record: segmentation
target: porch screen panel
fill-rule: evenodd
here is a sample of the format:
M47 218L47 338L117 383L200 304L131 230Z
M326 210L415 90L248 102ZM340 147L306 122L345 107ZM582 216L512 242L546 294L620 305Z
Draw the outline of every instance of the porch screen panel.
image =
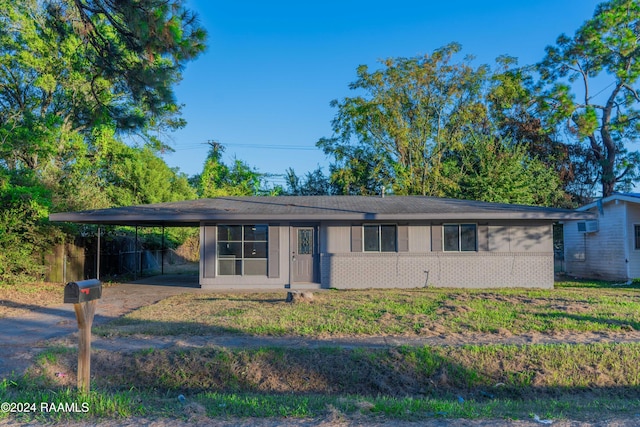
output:
M217 244L218 275L262 275L267 276L268 264L268 225L218 225Z

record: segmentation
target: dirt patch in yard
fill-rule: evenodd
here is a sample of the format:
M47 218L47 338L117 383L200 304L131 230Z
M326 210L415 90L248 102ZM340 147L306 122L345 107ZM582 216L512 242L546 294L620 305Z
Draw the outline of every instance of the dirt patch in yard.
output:
M497 305L544 307L570 315L590 316L592 305L575 290L576 298L553 295L542 297L527 295L497 295L491 292L455 293L436 306L436 319L425 313L410 313L404 317L413 327L402 335L384 334L373 336L325 335L317 337L289 336L261 336L224 332L223 326L215 330L196 325L205 333L198 335L164 335L94 336L92 370L95 388L109 390L135 387L191 395L205 391L315 395L408 396L418 398L445 394L480 401L503 397L527 400L565 395L567 391L553 383L555 377L584 376L586 386L575 391L586 399L637 396L638 386L630 385L620 374L589 360L590 352L570 356L580 362L574 371L565 372L539 363L536 354L509 353L498 346L495 354L484 353L479 361L470 345L493 345L639 343L640 335L637 320L617 330L594 332L561 331L514 333L507 327L499 327L490 333L468 331L453 332L438 322L439 318L465 316L473 311L472 305L478 298ZM52 388L74 386L77 358L75 333L35 344L7 345L6 352L30 354L34 363L31 374ZM541 425L534 421L457 420L396 421L354 417L330 412L324 418L309 420L274 419L229 420L215 419L215 425L372 426L382 425L401 426L472 426ZM144 305L183 292L171 289L162 297L156 289L144 293L144 287L123 287L108 289L100 306L100 315L105 322ZM119 425L180 426L183 421L142 418L99 422L102 427ZM586 423L555 421L554 425L630 426L639 424L639 417L626 417ZM615 362L632 361L631 370L637 367L638 355L627 349L598 347L596 354L612 351ZM209 425L211 421L199 406L185 406L184 418L191 424ZM210 303L226 298L230 301L227 320L232 323L240 309L235 303L245 296L239 295L205 295ZM281 298L252 296L259 304L284 308L285 292ZM386 311L376 320L382 324L395 322L399 316ZM125 324L117 327L135 331L135 325ZM312 304L322 304L324 296L320 294ZM625 377L640 378L640 373L634 371ZM32 357L39 351L45 351L46 357ZM593 420L601 420L601 413L592 413ZM617 322L602 316L598 322ZM408 300L419 291L407 291ZM9 421L0 421L0 426L11 425ZM532 386L523 392L523 383ZM55 291L60 299L61 288Z
M63 290L65 285L61 283L44 282L15 285L0 284L0 318L24 316L29 316L32 312L34 308L47 307L59 305L62 301Z

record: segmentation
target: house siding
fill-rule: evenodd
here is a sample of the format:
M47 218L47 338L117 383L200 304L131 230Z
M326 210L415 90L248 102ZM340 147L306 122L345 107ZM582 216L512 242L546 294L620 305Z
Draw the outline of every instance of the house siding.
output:
M627 224L627 229L631 227L625 219L626 215L626 203L622 202L605 204L601 213L596 207L590 210L598 215L598 231L591 233L578 233L578 221L567 221L563 223L564 233L565 255L565 272L570 275L582 277L611 280L627 280L627 270L625 250L625 227L620 224ZM632 236L629 231L628 236Z
M340 254L321 254L321 268L323 280L323 288L351 289L376 288L412 288L429 286L440 287L483 288L510 287L523 287L552 288L554 278L552 254L538 253L460 253L433 252L429 253L397 253L393 255L356 253Z
M534 222L528 225L522 221L514 221L500 225L479 225L479 231L486 230L484 247L475 252L442 252L442 227L438 224L409 224L409 252L379 253L369 253L351 250L344 250L340 252L322 252L320 260L322 287L343 289L364 288L410 288L430 286L479 288L504 287L527 287L552 288L554 279L553 264L553 243L551 222ZM355 224L340 232L340 226L333 227L328 237L334 236L340 239L340 244L329 244L327 248L348 249Z
M478 250L470 252L446 252L442 250L442 225L423 222L409 222L399 225L406 228L398 238L403 240L396 252L363 252L361 247L354 247L354 240L361 242L361 223L325 221L319 224L319 276L317 286L324 288L353 289L374 288L414 288L427 286L481 288L508 287L526 287L553 288L553 253L551 221L514 221L478 224ZM299 286L290 282L290 229L296 224L283 223L269 226L277 227L278 233L271 232L269 238L278 238L278 277L258 276L215 276L216 224L203 224L201 228L202 256L200 283L202 287L283 289L286 285Z

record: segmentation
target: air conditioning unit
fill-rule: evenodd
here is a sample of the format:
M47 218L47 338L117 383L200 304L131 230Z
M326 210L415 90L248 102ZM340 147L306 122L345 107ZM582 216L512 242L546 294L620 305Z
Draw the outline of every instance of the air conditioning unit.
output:
M598 231L599 229L597 220L593 220L595 221L586 221L578 222L578 232L583 233L593 233Z

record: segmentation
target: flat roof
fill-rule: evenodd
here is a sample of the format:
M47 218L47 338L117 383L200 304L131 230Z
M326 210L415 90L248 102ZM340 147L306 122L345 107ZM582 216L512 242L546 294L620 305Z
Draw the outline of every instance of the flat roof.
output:
M362 220L379 221L426 220L461 221L505 219L534 220L552 220L589 219L596 218L592 213L563 209L419 196L252 196L248 197L225 197L112 208L50 214L50 221L113 225L168 226L198 226L201 222L228 221L309 221L332 220Z

